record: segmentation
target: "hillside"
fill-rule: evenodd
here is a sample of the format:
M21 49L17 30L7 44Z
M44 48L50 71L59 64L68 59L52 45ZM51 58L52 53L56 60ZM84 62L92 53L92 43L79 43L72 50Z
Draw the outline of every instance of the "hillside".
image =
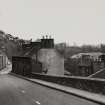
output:
M22 52L21 47L20 47L18 42L20 41L16 41L16 37L11 36L13 35L7 34L6 34L2 31L0 31L0 51L1 53L5 53L10 60L12 59L12 56L20 55Z
M20 50L19 50L17 45L13 42L12 41L8 41L6 42L8 43L4 44L6 49L6 53L9 59L13 58L11 57L13 56L20 55L21 54Z

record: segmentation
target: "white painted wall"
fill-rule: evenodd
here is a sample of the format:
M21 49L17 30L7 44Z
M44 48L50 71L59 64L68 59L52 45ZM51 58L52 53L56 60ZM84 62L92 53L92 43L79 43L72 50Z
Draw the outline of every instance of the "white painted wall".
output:
M50 75L64 75L64 58L54 49L41 49L38 54L38 57L39 61L43 63L43 69L47 69L48 70L47 74Z

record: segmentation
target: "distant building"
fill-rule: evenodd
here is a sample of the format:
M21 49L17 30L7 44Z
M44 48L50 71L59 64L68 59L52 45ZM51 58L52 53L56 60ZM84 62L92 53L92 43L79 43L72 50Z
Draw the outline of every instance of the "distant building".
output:
M47 39L42 38L41 41L41 48L54 48L54 39L50 38L45 38Z
M77 73L77 75L82 76L88 76L100 70L100 69L104 68L104 63L100 57L102 55L104 55L104 53L98 52L94 52L90 53L80 53L72 56L71 59L74 60L76 60L74 61L78 63L76 63L77 69L75 70Z
M100 60L99 56L103 55L105 53L97 52L92 52L90 53L82 53L76 54L72 56L71 55L71 59L78 59L83 57L83 56L87 57L86 56L90 59L95 60L93 61Z
M52 37L48 38L48 36L45 37L47 38L43 37L40 41L36 42L32 42L28 45L26 45L30 47L30 49L25 55L25 56L29 56L34 60L37 62L37 61L42 63L42 69L43 73L50 75L64 75L64 57L59 54L60 53L55 50L57 49L54 49L54 39L50 38Z
M54 38L53 40L50 36L49 39L47 35L46 38L44 37L41 39L36 40L38 41L32 42L25 40L25 43L23 45L24 50L26 47L26 49L29 48L27 49L35 47L42 48L48 49L46 48L50 49L48 48L54 48Z
M30 44L31 42L31 40L24 40L25 45L26 44Z

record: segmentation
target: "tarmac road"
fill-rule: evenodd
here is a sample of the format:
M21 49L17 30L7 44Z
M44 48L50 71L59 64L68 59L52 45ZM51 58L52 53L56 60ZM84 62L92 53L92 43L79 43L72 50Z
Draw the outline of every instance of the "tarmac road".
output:
M63 92L46 87L38 84L33 83L23 79L15 77L16 76L12 76L8 74L4 74L6 75L0 75L0 105L99 105L92 102L88 101L84 99L79 98L75 96L73 96L69 94L67 94Z

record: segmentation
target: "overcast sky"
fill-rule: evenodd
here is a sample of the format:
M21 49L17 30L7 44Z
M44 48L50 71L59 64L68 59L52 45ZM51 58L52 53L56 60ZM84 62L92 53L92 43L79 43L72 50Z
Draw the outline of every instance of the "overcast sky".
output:
M6 32L18 37L28 39L32 38L34 40L38 38L41 38L41 35L51 35L55 38L55 42L66 42L70 44L71 46L74 42L75 43L79 45L84 44L96 44L105 43L105 0L0 0L0 29L5 31Z

